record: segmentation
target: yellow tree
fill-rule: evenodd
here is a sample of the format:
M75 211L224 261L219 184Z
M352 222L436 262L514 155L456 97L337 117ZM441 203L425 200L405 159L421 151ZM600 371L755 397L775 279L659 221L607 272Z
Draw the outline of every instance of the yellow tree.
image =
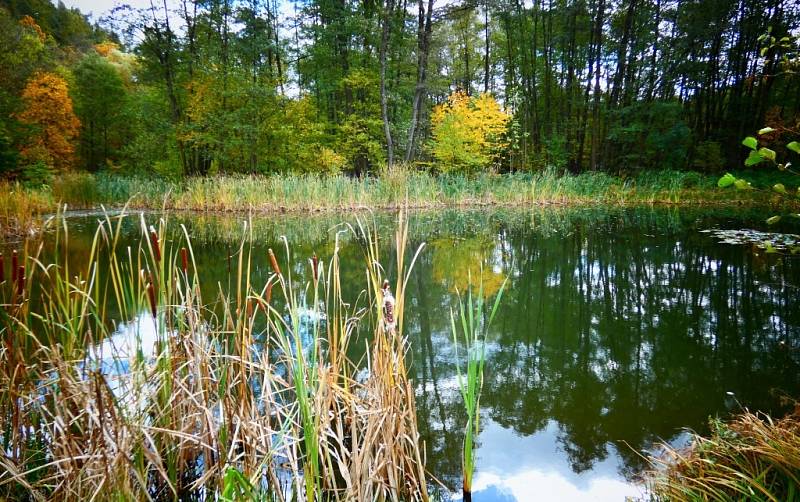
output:
M500 153L508 146L504 137L510 117L490 94L484 93L472 98L459 90L450 95L446 102L436 106L432 113L432 139L431 150L439 165L439 169L444 172L472 172L489 167L497 160Z
M34 75L27 83L22 94L25 109L17 115L18 121L33 127L33 133L22 151L22 157L30 163L41 162L60 170L70 169L74 162L74 144L79 132L80 123L74 112L66 81L58 75L42 72Z

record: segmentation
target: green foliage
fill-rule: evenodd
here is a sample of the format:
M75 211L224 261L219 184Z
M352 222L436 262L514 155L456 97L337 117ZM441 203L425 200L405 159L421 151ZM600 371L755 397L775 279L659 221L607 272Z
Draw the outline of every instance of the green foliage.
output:
M706 141L698 144L695 148L694 154L692 157L692 166L697 169L703 172L717 172L723 168L726 162L725 157L722 153L722 149L720 143L715 141Z
M88 53L73 70L75 82L74 96L76 112L81 122L80 143L79 153L84 166L90 170L98 170L117 160L119 151L127 135L125 115L127 96L122 79L114 66L96 53Z
M616 114L615 124L609 131L607 140L616 150L623 152L616 161L621 169L680 169L685 166L691 142L691 131L682 118L682 110L679 103L672 101L659 101L654 103L639 103L620 109Z

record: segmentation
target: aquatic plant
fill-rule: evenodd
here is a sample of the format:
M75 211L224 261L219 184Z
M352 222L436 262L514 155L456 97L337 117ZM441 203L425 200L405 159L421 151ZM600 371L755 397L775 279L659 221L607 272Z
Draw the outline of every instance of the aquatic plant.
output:
M747 410L729 422L712 419L710 436L693 434L690 446L684 450L665 446L663 455L652 460L655 468L647 477L653 500L708 500L719 501L746 500L779 502L797 500L800 495L800 407L784 418L777 420L763 414L756 414Z
M252 225L244 221L230 290L220 289L217 301L208 304L201 296L201 279L187 229L176 239L166 237L167 215L151 226L141 215L139 243L130 247L122 241L120 229L127 214L102 219L82 267L71 268L63 251L69 248L69 226L59 219L53 260L45 264L40 248L4 257L0 285L2 311L0 362L0 496L18 500L88 500L93 498L127 500L202 498L226 500L427 500L427 482L412 390L404 362L408 343L398 322L390 334L383 319L383 304L372 285L385 281L374 230L359 225L360 238L371 244L365 250L369 291L354 299L341 297L338 243L328 261L309 256L313 279L303 287L293 281L291 267L280 267L280 253L270 252L270 269L252 273ZM402 319L408 268L404 262L407 228L401 218L395 242L398 247L395 319ZM366 365L348 360L348 343L369 319L377 319ZM291 246L285 241L286 260Z
M479 286L477 296L473 297L471 285L468 289L466 301L459 299L458 324L455 313L451 311L451 329L456 350L456 360L458 356L459 332L466 351L466 367L462 373L461 364L457 361L457 377L467 416L462 453L463 493L465 502L471 501L472 481L475 464L475 455L474 442L480 431L480 399L483 383L486 343L489 329L500 304L507 281L507 278L497 292L494 301L487 315L482 281Z

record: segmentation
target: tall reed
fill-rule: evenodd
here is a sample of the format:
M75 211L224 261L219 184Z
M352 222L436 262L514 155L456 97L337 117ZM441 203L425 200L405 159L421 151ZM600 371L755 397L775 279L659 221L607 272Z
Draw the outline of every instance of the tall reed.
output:
M364 226L352 229L365 243L367 291L356 298L342 298L338 241L328 261L309 256L312 281L302 286L293 281L288 241L281 253L270 252L271 271L257 280L253 272L253 226L244 221L231 290L220 289L216 302L209 303L201 297L202 270L198 270L186 228L177 237L168 231L168 215L150 224L144 216L139 217L140 239L130 246L120 236L125 214L102 219L85 262L79 269L71 268L65 251L69 249L69 226L60 219L52 262L44 263L41 248L19 253L2 261L0 348L0 497L22 500L175 500L183 498L233 500L427 500L427 481L416 419L413 389L403 360L409 344L398 323L388 333L382 300L373 286L384 280L375 232ZM408 229L402 217L395 240L397 248L396 319L402 319L403 296L410 266L403 262ZM370 354L365 365L348 360L347 347L361 324L374 320Z
M475 465L475 453L474 442L480 431L480 399L483 383L486 344L489 331L501 301L508 279L506 279L498 290L493 303L487 314L482 280L479 284L477 296L473 297L471 284L468 290L465 302L459 297L458 317L451 310L451 329L456 350L457 367L457 377L467 416L462 452L463 496L465 502L471 501L472 491L472 481ZM458 357L459 333L466 349L466 366L463 372Z

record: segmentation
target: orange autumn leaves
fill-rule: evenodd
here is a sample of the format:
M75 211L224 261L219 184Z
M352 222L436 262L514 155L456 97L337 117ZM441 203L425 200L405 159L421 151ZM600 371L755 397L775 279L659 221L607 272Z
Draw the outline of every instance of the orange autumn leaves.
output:
M470 96L459 90L450 95L447 101L434 107L431 118L432 134L431 151L440 164L442 171L472 173L492 166L498 159L504 149L509 146L505 137L510 117L489 93L483 93L478 96Z
M71 169L75 159L75 148L74 143L79 133L80 123L73 110L72 101L68 93L67 82L61 77L52 73L41 72L34 75L27 83L22 94L24 105L23 111L17 115L18 120L24 124L31 126L34 132L22 150L22 157L32 164L40 162L60 170Z

